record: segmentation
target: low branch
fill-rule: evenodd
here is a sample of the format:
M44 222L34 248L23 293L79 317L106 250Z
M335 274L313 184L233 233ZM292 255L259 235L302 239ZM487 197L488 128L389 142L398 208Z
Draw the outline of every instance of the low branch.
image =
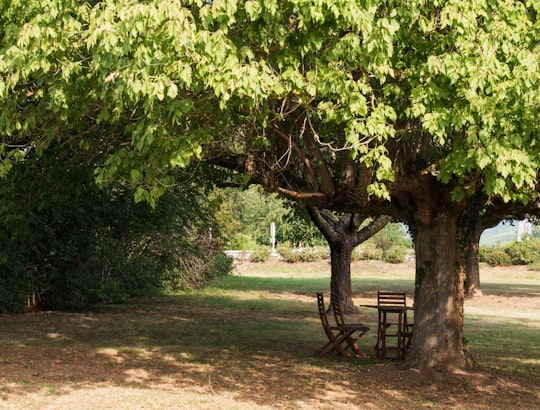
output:
M321 193L315 192L303 192L293 191L282 187L278 187L277 192L282 194L287 197L294 200L301 201L305 201L309 203L313 201L317 203L321 203L327 200L327 196Z
M376 218L369 224L365 227L360 230L356 235L355 240L355 246L359 245L380 231L392 220L392 216L381 215Z
M336 232L336 224L337 222L330 211L326 210L320 210L319 208L309 205L308 204L307 209L309 214L313 222L329 243L335 243L338 239L338 232ZM323 212L325 213L323 216Z

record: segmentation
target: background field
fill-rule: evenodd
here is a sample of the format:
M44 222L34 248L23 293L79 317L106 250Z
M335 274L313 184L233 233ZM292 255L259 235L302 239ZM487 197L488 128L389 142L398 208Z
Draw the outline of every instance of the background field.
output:
M434 372L427 374L400 367L398 362L367 359L344 360L335 356L318 358L313 354L325 341L316 312L315 291L328 292L330 267L327 262L292 264L274 262L263 264L239 264L234 275L218 279L203 291L135 300L125 305L109 305L86 313L36 312L23 315L0 315L0 408L4 409L194 409L264 409L269 408L316 409L366 408L370 409L429 408L479 409L540 408L540 324L537 316L540 306L540 273L521 267L480 269L485 297L466 301L465 337L480 368L470 372L446 375ZM353 284L356 305L373 302L377 289L403 289L412 295L414 268L412 264L395 265L366 261L353 264ZM361 347L371 355L375 337L375 311L363 310L347 319L367 323L372 329L361 342Z

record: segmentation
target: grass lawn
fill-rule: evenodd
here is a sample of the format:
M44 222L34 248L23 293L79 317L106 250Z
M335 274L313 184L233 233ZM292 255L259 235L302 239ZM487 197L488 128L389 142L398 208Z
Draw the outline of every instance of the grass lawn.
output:
M327 262L294 264L276 263L262 264L240 263L234 275L217 279L203 291L134 300L125 305L105 306L98 311L82 313L36 312L23 315L0 315L0 409L317 409L507 409L540 409L540 274L523 267L501 268L480 268L484 297L466 301L465 328L467 346L480 366L472 372L452 374L424 373L400 367L398 362L372 359L342 359L336 356L318 357L313 354L325 341L316 310L315 292L323 290L328 294L330 268ZM415 266L410 264L392 265L368 261L353 264L353 284L356 304L373 303L377 289L405 290L412 295ZM376 312L365 309L346 319L367 324L372 328L360 343L363 350L371 355L376 336Z

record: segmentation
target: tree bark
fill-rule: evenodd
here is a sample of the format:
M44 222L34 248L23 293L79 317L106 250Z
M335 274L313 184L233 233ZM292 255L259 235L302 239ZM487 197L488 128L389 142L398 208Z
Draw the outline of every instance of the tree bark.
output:
M351 268L350 270L352 252L355 246L350 238L344 236L338 241L329 242L331 261L331 281L330 285L331 297L338 296L341 303L342 312L347 313L354 313L358 311L352 299L352 291Z
M375 219L365 227L360 230L359 229L365 218L359 215L345 213L338 220L329 210L320 210L316 207L308 206L307 209L311 219L326 239L330 247L331 267L331 280L330 286L331 296L338 295L343 313L356 313L358 310L352 299L352 286L350 265L354 248L371 237L384 228L391 218L387 216L380 216Z
M463 322L465 262L458 243L458 230L457 217L448 212L443 212L426 224L417 223L414 227L416 258L415 301L413 342L407 356L407 365L419 368L435 368L443 370L466 367L466 359L463 348Z

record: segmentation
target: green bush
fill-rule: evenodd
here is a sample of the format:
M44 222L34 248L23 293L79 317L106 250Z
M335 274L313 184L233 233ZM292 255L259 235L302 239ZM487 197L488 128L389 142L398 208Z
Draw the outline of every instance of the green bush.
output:
M540 261L540 240L535 239L533 240L527 240L519 242L515 241L511 242L504 247L505 252L509 255L511 259L511 263L514 265L526 265L533 264Z
M260 262L260 263L268 261L269 258L271 253L271 249L267 246L258 246L251 252L250 259L251 262Z
M256 248L257 244L251 235L243 233L235 233L230 240L229 245L230 249L239 250L251 250Z
M61 157L52 149L38 158L30 152L23 163L15 166L6 177L0 180L0 192L2 199L0 210L0 311L11 312L23 311L27 308L82 310L96 303L120 302L129 297L154 293L169 288L201 286L218 272L228 268L209 233L213 223L206 199L195 181L177 185L162 197L154 209L145 203L133 203L133 192L120 185L110 186L100 189L95 185L93 169L75 155Z
M312 262L320 260L329 257L328 249L324 247L309 247L298 249L294 249L288 244L283 244L277 247L277 252L282 256L283 260L289 263L306 262Z
M490 266L508 266L512 264L512 260L510 256L501 248L496 246L480 246L479 255L479 261L487 263Z
M295 263L299 261L299 257L298 255L289 244L285 243L286 244L282 244L277 247L277 251L281 256L285 262L291 263Z
M383 255L382 258L383 261L395 264L403 263L407 254L408 248L404 246L395 245L390 247Z
M202 289L207 283L207 282L215 277L226 275L232 271L234 262L233 259L228 257L219 250L212 247L206 242L198 243L196 250L195 248L190 250L186 248L182 254L177 260L175 266L168 270L162 279L163 286L166 290L174 292L182 290Z
M529 264L529 269L535 271L540 271L540 261L535 263L534 263L530 265Z
M370 241L366 241L356 248L353 252L354 260L382 260L383 254L383 249L376 246L376 244Z
M318 248L311 247L307 247L305 248L297 249L296 252L298 255L299 260L302 262L314 262L322 259L322 255Z

